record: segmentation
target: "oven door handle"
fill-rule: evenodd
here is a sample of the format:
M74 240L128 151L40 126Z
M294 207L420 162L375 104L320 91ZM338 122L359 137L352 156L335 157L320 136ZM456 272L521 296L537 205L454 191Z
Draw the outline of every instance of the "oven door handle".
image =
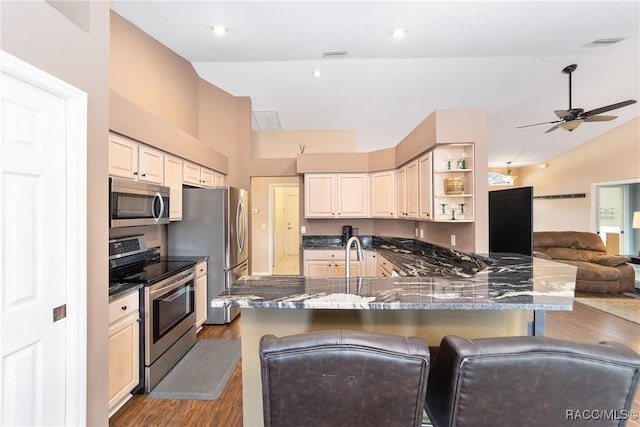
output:
M195 275L192 271L186 276L184 276L168 283L159 288L151 290L150 291L149 295L153 298L159 294L164 294L173 290L181 286L194 279Z

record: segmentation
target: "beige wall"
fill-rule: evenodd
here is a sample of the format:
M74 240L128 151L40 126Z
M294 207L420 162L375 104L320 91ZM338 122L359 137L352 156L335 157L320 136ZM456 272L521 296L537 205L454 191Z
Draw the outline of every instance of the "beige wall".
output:
M199 78L190 63L134 26L114 12L111 12L110 87L110 129L116 132L228 175L232 167L229 162L235 151L234 141L236 132L235 107L236 98Z
M71 14L73 20L80 23L81 28L50 5L42 1L12 2L2 1L0 5L1 27L0 42L3 50L87 92L88 104L87 188L104 191L88 191L87 198L87 325L88 329L87 368L87 424L94 426L103 426L108 424L108 371L106 357L107 352L108 322L107 312L108 300L108 280L107 251L108 227L106 211L108 206L107 187L107 156L109 79L109 11L107 2L93 2L84 4L69 2L61 10Z
M132 100L144 110L171 123L194 137L198 137L198 101L199 79L190 63L150 37L114 12L111 12L111 43L110 82L112 90Z
M304 153L343 153L355 151L355 130L265 130L263 131L253 131L251 142L251 156L254 158L295 158L298 153L301 153L301 146L304 146Z
M534 196L585 193L587 198L563 199L534 199L534 231L560 230L595 231L595 218L592 209L594 201L593 184L600 183L640 179L640 117L622 124L614 129L546 162L549 167L542 169L537 166L520 168L516 186L533 186Z

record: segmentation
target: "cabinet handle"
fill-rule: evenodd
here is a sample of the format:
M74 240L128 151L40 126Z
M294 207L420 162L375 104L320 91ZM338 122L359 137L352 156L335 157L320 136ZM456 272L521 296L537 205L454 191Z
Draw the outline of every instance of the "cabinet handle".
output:
M121 310L126 311L127 310L127 306L125 305L121 307Z
M140 176L145 177L146 177L146 174L144 173Z
M134 174L132 175L138 175L138 172L136 171L132 173Z

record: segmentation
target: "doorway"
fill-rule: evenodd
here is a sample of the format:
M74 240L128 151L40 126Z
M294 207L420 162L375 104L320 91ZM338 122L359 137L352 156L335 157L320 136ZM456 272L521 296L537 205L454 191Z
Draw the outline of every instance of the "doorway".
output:
M0 176L0 224L2 237L0 269L3 273L0 278L2 312L0 316L2 335L0 354L3 369L0 425L82 425L86 423L86 195L87 97L86 93L0 50L3 126L0 133L0 156L3 160Z
M634 211L640 211L640 181L596 184L596 229L606 246L609 254L637 254L640 249L640 229L634 229L632 224Z
M272 274L277 275L299 275L299 189L297 184L271 184L270 189L271 220L270 225L272 239L271 256L271 266Z

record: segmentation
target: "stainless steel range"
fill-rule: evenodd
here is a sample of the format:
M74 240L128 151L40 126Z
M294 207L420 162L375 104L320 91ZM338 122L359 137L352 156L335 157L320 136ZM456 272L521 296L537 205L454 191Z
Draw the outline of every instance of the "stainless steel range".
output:
M144 376L144 392L150 392L196 342L195 319L195 263L190 261L172 261L160 260L158 253L147 248L144 236L140 235L109 240L110 288L116 289L136 284L144 284L141 296L141 301L143 324L143 352Z

